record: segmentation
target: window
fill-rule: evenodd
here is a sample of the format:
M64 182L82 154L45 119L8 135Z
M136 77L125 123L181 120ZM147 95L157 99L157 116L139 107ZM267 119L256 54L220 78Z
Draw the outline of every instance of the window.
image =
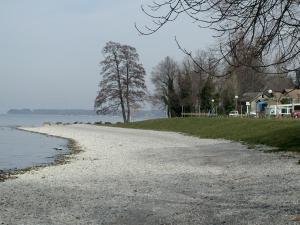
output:
M296 105L295 107L294 105L294 111L300 111L300 105Z

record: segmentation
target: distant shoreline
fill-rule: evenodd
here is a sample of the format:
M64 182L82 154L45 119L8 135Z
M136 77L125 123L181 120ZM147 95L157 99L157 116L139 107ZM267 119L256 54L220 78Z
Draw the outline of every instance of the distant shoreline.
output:
M7 114L12 115L97 115L95 111L93 110L75 109L32 109L34 110L28 109L11 109L7 111Z
M24 108L26 109L11 109L7 111L6 115L52 115L71 116L96 116L98 115L95 110L77 109L30 109ZM141 117L158 118L165 117L165 112L160 110L140 110L135 112L133 116L136 117ZM120 117L123 116L119 113L113 113L105 116L109 116L116 117L116 116Z

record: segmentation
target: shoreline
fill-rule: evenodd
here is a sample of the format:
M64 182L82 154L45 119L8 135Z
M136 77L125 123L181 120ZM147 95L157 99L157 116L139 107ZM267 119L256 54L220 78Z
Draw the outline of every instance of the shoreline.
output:
M85 125L81 124L64 126L57 125L32 128L27 129L36 132L71 139L84 151L80 154L75 156L71 163L47 167L37 171L23 174L17 178L0 184L0 190L2 200L0 206L0 224L111 224L129 224L133 225L144 224L150 225L159 224L230 224L234 225L247 224L289 224L299 216L299 207L300 167L294 163L293 159L276 154L250 150L246 146L236 142L212 139L201 139L172 132L163 132Z
M49 163L43 163L40 165L35 165L30 167L26 167L21 169L16 169L0 170L0 183L5 181L9 179L16 179L18 176L31 171L37 171L42 168L50 167L70 163L70 160L76 155L84 151L83 149L77 141L71 138L67 138L59 135L55 135L32 130L38 127L31 127L13 126L14 129L35 134L43 135L49 137L53 137L66 140L67 142L66 147L69 151L69 153L63 154L57 154L53 156L54 161ZM236 142L246 146L250 149L253 149L257 151L262 151L265 153L276 154L280 153L281 156L290 157L294 159L298 158L300 154L299 152L282 152L278 151L273 147L261 145L255 145L251 147L246 143L240 142ZM39 127L52 126L60 126L64 127L73 124L59 124L45 125L45 124ZM80 123L78 125L88 125L92 126L99 127L99 125ZM197 136L193 136L182 133L177 133L181 135L186 135L190 137L197 138ZM232 141L225 139L212 139L218 141ZM120 128L123 129L133 129L142 130L137 128ZM169 131L157 131L160 132L171 132ZM296 162L300 165L300 160ZM150 130L155 132L157 130ZM112 128L118 128L117 126Z
M0 183L10 179L16 179L18 176L31 171L37 171L42 168L50 167L64 164L69 163L73 156L80 153L81 152L83 152L83 150L77 142L73 139L55 135L51 135L30 130L27 130L26 127L19 126L15 126L14 129L22 131L46 136L51 137L62 139L67 141L66 148L68 149L68 153L62 154L57 154L53 155L54 161L52 162L46 163L42 163L39 165L35 165L23 168L0 170Z

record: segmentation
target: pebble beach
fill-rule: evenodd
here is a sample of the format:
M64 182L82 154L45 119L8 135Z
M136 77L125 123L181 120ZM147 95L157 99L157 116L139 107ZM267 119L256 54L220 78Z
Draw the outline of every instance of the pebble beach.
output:
M277 153L267 153L249 148L239 143L223 140L201 139L176 133L139 130L79 124L75 125L55 125L32 128L21 128L28 131L61 137L74 140L82 151L68 159L67 163L37 169L18 175L16 179L10 179L0 183L0 224L137 224L228 224L232 225L257 224L299 224L300 217L300 167L293 158Z

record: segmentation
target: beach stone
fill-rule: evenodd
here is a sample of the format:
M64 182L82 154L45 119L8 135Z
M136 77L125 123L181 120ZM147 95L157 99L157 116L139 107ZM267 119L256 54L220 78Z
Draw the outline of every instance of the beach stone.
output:
M249 148L239 143L223 140L201 139L170 132L161 132L78 124L66 126L48 126L26 129L32 131L68 138L75 140L84 150L70 159L71 163L41 168L33 172L19 175L17 179L6 181L0 184L1 197L5 196L0 207L0 222L6 224L121 224L139 225L144 224L191 224L208 225L212 224L249 225L257 224L264 225L295 225L300 214L299 200L300 180L300 167L293 157L282 157L276 153L267 153Z

